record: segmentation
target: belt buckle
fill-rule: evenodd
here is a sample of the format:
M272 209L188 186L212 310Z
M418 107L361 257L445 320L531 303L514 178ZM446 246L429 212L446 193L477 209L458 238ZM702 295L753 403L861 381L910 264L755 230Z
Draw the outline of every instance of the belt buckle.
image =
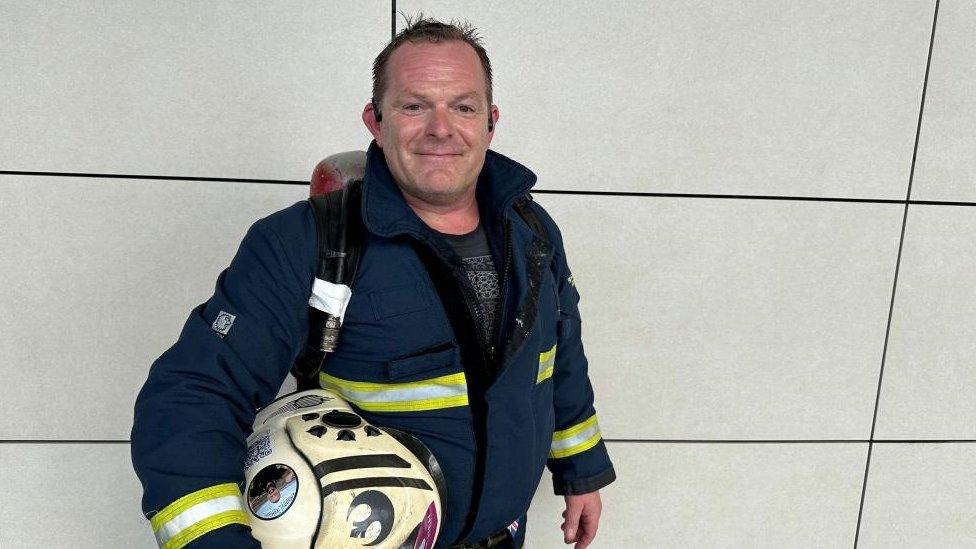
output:
M508 531L504 529L489 536L486 539L471 543L464 543L453 546L448 549L497 549L507 547L504 545L508 538Z
M508 538L508 533L506 529L504 529L488 537L485 541L485 545L486 549L494 549L502 547Z

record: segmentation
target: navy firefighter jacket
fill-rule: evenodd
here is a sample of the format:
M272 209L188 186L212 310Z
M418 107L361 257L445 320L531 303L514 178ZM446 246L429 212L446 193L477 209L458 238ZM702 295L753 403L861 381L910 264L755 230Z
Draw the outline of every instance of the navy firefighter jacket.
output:
M489 149L477 185L478 203L502 289L498 336L486 342L473 321L474 292L453 249L408 207L375 140L368 149L361 208L366 235L338 346L325 361L319 384L343 396L369 422L413 433L432 451L443 471L447 486L438 549L457 542L481 540L521 519L517 539L524 539L524 517L546 465L552 471L555 494L580 494L595 491L615 480L614 471L597 423L580 334L579 299L556 224L537 203L531 203L549 236L541 239L512 206L517 198L526 195L537 179L527 167ZM162 547L260 547L249 535L240 489L244 479L244 443L258 408L270 404L305 345L308 329L308 305L317 259L316 230L311 206L305 200L259 220L249 229L229 267L219 275L213 296L190 313L177 342L155 361L136 402L131 447L133 464L144 488L142 507Z

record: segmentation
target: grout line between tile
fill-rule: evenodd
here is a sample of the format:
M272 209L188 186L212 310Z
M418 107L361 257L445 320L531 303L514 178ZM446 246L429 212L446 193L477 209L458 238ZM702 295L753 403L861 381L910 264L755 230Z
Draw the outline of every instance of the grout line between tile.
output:
M872 454L885 366L898 279L907 223L907 219L919 143L932 56L939 9L939 0L936 0L931 31L918 117L915 140L904 207L903 216L889 306L889 311L878 379L875 403L869 438L858 513L853 548L857 549L862 521L868 479Z
M953 206L976 206L976 202L956 201L918 200L805 196L747 195L696 193L679 193L581 190L538 189L531 192L535 194L622 197L723 199L793 201L866 203L875 204L899 204ZM67 177L109 179L189 181L260 184L269 184L307 186L308 181L292 180L258 179L188 176L91 173L0 170L0 175Z

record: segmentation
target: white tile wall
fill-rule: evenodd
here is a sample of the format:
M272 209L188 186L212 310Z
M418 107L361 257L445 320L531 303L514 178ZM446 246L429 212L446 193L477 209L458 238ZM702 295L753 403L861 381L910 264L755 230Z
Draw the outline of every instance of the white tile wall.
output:
M411 15L419 11L445 19L465 18L482 29L495 72L495 101L501 112L494 146L504 153L517 153L539 172L542 187L555 189L890 198L903 199L906 194L934 8L933 1L915 0L892 3L867 3L842 0L808 3L755 0L717 3L650 1L532 2L401 0L396 8Z
M3 512L0 522L0 547L7 549L63 548L82 549L149 549L157 547L151 528L140 511L141 486L131 466L128 444L90 444L0 444L0 482L5 488Z
M941 0L920 136L912 199L976 202L976 101L976 8L967 0Z
M619 479L602 491L603 515L593 549L652 547L681 549L690 547L757 548L803 548L852 547L867 444L710 444L612 443L609 448ZM564 547L560 526L565 505L563 497L553 495L548 472L540 485L529 512L526 548L553 549Z
M580 291L583 331L602 427L609 438L711 438L728 439L867 438L870 431L903 208L899 205L813 202L537 195L561 226L567 245L567 255Z
M865 549L883 549L895 547L930 548L967 548L976 545L976 469L976 443L956 444L876 444L873 448L858 547Z
M904 247L895 300L891 331L879 407L876 437L884 439L976 439L976 365L973 360L976 350L976 285L973 281L973 266L976 261L976 208L964 207L912 205L909 209Z
M204 2L4 2L0 7L0 75L0 121L0 169L11 170L205 176L302 180L308 178L316 162L331 153L366 147L370 137L359 117L371 94L371 60L390 37L390 3L380 0L327 2L303 0L282 4L220 0Z
M0 249L4 254L0 267L0 335L0 399L5 413L0 414L0 439L127 439L131 427L133 402L153 360L175 341L192 307L209 299L219 272L228 265L248 227L257 219L307 197L307 187L257 184L13 176L0 176ZM43 403L44 413L38 413L38 403Z

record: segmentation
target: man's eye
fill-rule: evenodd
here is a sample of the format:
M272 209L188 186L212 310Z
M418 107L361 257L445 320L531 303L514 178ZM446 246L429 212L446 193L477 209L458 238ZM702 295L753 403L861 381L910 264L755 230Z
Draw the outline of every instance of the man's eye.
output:
M476 110L472 107L467 105L463 105L459 108L464 112L469 113L474 113L475 111Z
M421 105L415 104L404 105L404 110L419 110L420 106Z

